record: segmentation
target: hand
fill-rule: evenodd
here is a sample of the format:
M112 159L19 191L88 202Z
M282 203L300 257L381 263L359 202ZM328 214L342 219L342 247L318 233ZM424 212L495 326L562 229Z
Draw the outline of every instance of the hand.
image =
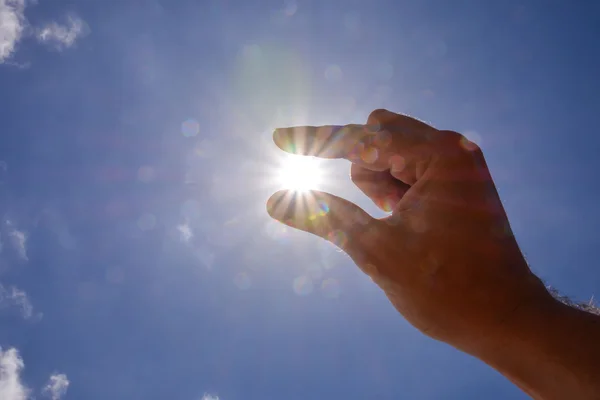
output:
M333 242L346 252L362 270L380 286L396 308L406 319L425 334L475 355L487 350L501 335L505 335L515 314L535 304L542 303L550 298L541 281L531 273L512 234L506 215L480 149L458 133L438 130L418 120L384 110L375 110L369 117L366 125L282 128L275 131L273 140L282 149L290 153L329 158L344 158L351 161L351 180L381 208L392 213L387 218L375 219L351 202L323 192L313 192L305 196L285 191L276 192L267 203L268 212L275 219Z

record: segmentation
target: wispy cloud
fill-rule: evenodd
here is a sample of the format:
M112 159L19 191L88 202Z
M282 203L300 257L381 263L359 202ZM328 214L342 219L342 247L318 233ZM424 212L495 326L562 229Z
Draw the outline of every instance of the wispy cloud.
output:
M185 223L177 226L177 229L179 233L180 237L180 238L183 242L188 243L193 236L193 233L191 228L188 222Z
M13 286L7 288L0 283L0 309L5 308L14 308L18 310L22 317L26 319L30 319L34 317L33 308L28 296L25 292Z
M13 228L13 229L9 231L9 236L11 240L13 246L15 250L19 256L22 260L26 261L28 260L26 244L27 242L27 236L24 231Z
M41 27L30 27L25 15L25 9L30 4L35 4L37 0L0 0L0 64L4 64L13 65L19 68L26 68L30 65L27 63L17 63L10 60L15 52L18 44L24 36L34 35L38 42L52 47L58 50L62 50L73 46L77 40L89 32L89 27L81 18L75 15L68 16L64 24L53 21Z
M49 45L59 50L73 46L79 38L86 34L88 28L84 21L75 15L67 16L67 20L65 24L60 24L56 22L52 22L37 31L36 38L41 42Z
M2 63L10 58L16 48L17 44L20 40L27 24L24 14L25 5L25 0L0 0L0 63Z
M201 400L219 400L219 397L215 395L208 394L204 394Z
M49 379L41 393L53 400L58 400L62 399L65 395L68 389L70 382L65 374L52 374Z
M0 347L0 399L5 400L25 400L28 398L30 390L21 382L20 376L21 372L24 367L24 363L18 352L15 348L10 348L4 352Z

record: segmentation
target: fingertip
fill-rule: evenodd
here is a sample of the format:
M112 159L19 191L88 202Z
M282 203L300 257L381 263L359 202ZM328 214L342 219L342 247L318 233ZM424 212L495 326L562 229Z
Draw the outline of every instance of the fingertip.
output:
M371 112L368 118L368 125L380 125L390 121L394 118L398 116L398 114L392 112L386 109L380 108L382 109L377 109Z
M282 215L285 214L286 206L284 203L284 199L289 195L289 191L285 190L280 190L275 193L267 200L266 207L268 214L273 218L278 220L282 220Z
M273 137L273 141L278 147L283 148L283 144L285 140L285 133L283 128L276 128L273 132L272 139Z

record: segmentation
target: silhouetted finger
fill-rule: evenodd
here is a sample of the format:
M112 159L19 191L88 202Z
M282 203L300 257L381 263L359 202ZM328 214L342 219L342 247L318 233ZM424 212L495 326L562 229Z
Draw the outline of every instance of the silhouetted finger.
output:
M357 146L371 133L366 125L351 124L342 126L333 125L321 126L302 126L276 129L273 135L273 139L277 146L289 153L300 155L315 156L323 158L350 158L355 151Z
M365 168L358 164L353 163L351 167L351 179L359 189L375 203L378 207L384 211L389 212L393 211L406 192L410 189L409 185L394 178L389 171L375 171Z
M375 230L382 222L372 217L355 204L336 196L327 193L315 191L303 194L291 191L279 191L271 196L267 203L267 210L271 217L287 225L319 236L335 244L357 261L369 250L370 243L365 242L364 237L365 232Z
M316 156L326 158L345 158L370 170L379 171L391 170L393 176L409 184L413 184L418 178L439 147L436 140L442 136L436 129L414 118L384 110L376 110L370 114L367 125L354 124L342 126L305 126L276 129L273 137L276 144L285 151L295 154Z

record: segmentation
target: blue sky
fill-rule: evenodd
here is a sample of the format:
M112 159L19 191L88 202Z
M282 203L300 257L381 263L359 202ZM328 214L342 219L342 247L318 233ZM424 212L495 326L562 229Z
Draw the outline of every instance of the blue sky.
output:
M597 116L600 111L600 3L545 0L467 1L303 0L289 1L193 0L49 1L0 0L0 347L0 398L10 400L30 398L232 400L261 399L517 399L526 397L494 371L473 358L418 334L391 306L380 291L336 248L304 233L288 231L268 218L263 202L277 189L281 155L270 139L275 126L363 123L371 110L383 107L417 116L440 128L461 131L482 146L521 246L533 270L563 293L583 301L600 292L600 273L597 264L599 209ZM376 215L377 211L350 183L347 163L325 162L323 188L352 200Z

